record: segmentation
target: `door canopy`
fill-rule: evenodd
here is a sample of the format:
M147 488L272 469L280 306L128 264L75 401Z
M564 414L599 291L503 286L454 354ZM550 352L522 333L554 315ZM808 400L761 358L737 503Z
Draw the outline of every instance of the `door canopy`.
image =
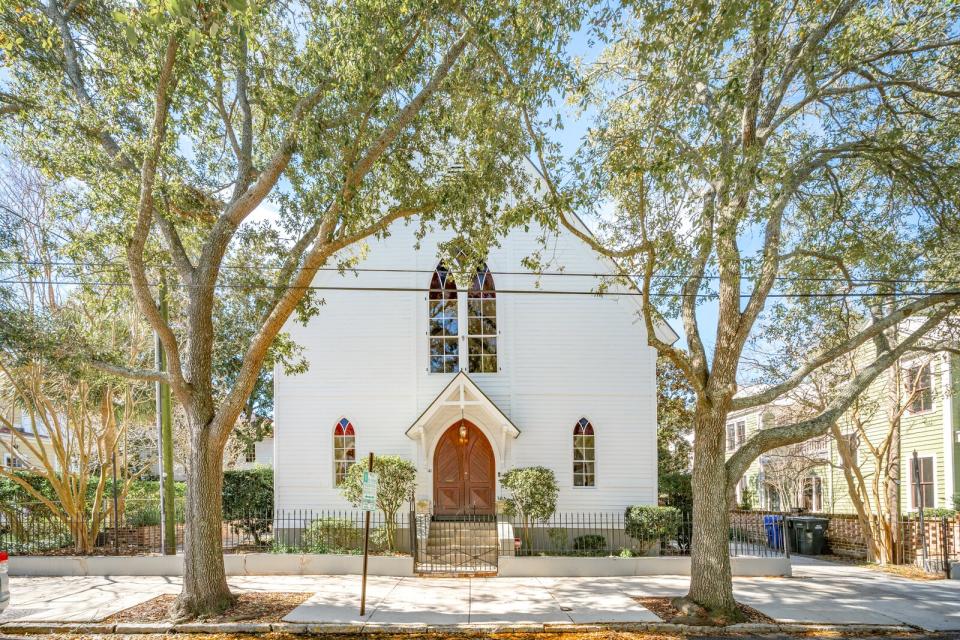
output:
M475 425L482 425L488 435L517 438L521 432L505 413L488 397L480 389L467 374L461 371L451 381L438 395L406 431L406 435L412 439L418 440L428 437L432 440L436 433L446 429L454 420L469 417Z

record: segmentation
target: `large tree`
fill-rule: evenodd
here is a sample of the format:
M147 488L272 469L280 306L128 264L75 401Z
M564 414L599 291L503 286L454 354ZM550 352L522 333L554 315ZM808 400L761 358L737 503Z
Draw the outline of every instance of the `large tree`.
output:
M526 196L528 178L517 161L529 147L515 105L538 111L565 68L555 56L580 19L576 5L561 0L531 3L508 0L456 3L429 0L280 3L239 0L156 0L134 3L117 0L11 0L0 7L0 46L4 51L0 88L0 134L24 159L74 186L75 204L95 225L89 245L109 248L101 253L124 261L137 306L159 337L169 367L165 373L98 360L99 368L117 375L168 383L188 418L190 437L184 583L177 610L185 616L223 609L231 601L220 548L222 451L281 329L296 310L303 318L317 312L320 301L309 291L315 274L346 248L387 233L390 225L407 218L455 228L469 249L481 253L503 229L536 213ZM227 343L218 340L221 296L229 292L244 294L257 319ZM243 353L225 379L230 388L217 391L213 364L222 349ZM160 311L156 282L168 277L172 312L169 322ZM268 197L277 209L276 215L250 219ZM256 255L256 263L229 264L236 255ZM352 261L343 257L331 265L348 268Z
M737 481L760 453L824 434L877 375L919 344L926 333L959 307L960 294L946 283L956 281L956 239L943 232L957 219L958 199L958 7L933 1L898 3L846 0L735 1L721 2L639 0L600 17L598 29L607 46L582 81L584 103L596 117L577 175L594 184L584 190L558 178L556 149L541 141L536 158L555 211L563 213L599 202L613 204L600 219L599 240L580 232L569 215L562 220L569 230L640 278L649 343L678 366L694 390L693 530L691 580L687 600L721 616L735 616L728 548L728 505ZM738 386L745 349L760 326L779 321L769 302L785 293L799 306L849 299L871 320L849 337L828 338L804 353L796 370L782 369L774 382L755 392ZM871 340L878 356L841 385L823 411L799 421L758 431L727 460L723 439L728 412L762 406L801 384L812 372ZM667 345L653 330L662 317L678 317L685 342ZM919 318L897 342L888 341L888 332L908 317ZM760 346L775 353L775 342Z

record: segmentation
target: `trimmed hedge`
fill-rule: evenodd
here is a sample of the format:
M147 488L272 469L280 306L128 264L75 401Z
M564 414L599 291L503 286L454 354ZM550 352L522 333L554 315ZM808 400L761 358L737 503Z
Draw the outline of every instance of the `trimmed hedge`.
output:
M628 506L625 512L625 530L626 534L638 540L659 540L672 538L676 536L680 528L681 522L681 511L674 507L638 505Z
M273 478L273 469L265 467L257 467L252 469L224 471L223 480L223 518L231 522L231 526L235 532L252 536L255 543L260 544L262 535L269 532L272 525L274 501Z

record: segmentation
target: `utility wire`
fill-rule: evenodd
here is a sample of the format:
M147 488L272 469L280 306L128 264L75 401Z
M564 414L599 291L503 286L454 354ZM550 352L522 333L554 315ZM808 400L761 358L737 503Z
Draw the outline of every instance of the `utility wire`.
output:
M219 283L214 285L214 289L255 290L268 290L277 291L290 289L320 291L375 292L400 293L453 293L453 289L436 289L416 287L388 287L374 286L368 287L325 285L311 285L300 287L285 285L255 285ZM638 297L644 294L638 291L593 291L530 289L506 289L496 288L496 294L534 295L564 295L602 297ZM30 280L20 280L9 279L0 281L0 284L54 285L63 286L121 286L128 287L132 284L127 281L106 282L102 281ZM890 293L864 292L828 292L826 293L797 293L793 294L771 293L766 298L804 298L889 297ZM667 298L691 297L704 299L719 295L715 292L690 294L649 292L650 297ZM960 296L960 290L937 291L897 292L897 296L918 297L946 293L956 293ZM182 283L167 283L167 287L190 288ZM457 288L456 292L469 294L471 289ZM752 293L743 293L738 297L746 299L751 297ZM155 282L150 286L158 286Z
M960 280L920 279L854 278L793 276L777 276L777 280L789 282L835 282L858 285L882 284L943 285L960 287ZM589 272L547 271L538 272L528 271L503 271L497 270L494 275L569 277L602 278L642 278L644 274L621 273L617 274ZM87 267L103 267L112 268L123 272L127 271L124 263L98 262L75 262L11 261L0 261L0 265L21 266L60 266L76 268ZM395 273L406 274L433 274L434 269L353 267L320 267L317 272ZM258 265L225 265L220 268L225 270L278 271L281 267ZM686 280L690 276L681 274L653 274L652 279L669 279ZM720 275L703 275L702 280L720 280Z

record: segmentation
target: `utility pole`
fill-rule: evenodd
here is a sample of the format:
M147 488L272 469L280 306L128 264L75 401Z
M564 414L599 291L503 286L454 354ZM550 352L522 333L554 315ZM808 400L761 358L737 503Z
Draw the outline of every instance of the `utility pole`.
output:
M168 383L156 382L156 414L158 431L161 523L163 531L163 552L167 555L176 555L175 510L174 477L173 472L172 413L170 388ZM168 308L165 276L161 276L159 291L159 309L164 322L168 322ZM155 360L158 371L167 371L167 364L165 354L158 335L155 331Z

